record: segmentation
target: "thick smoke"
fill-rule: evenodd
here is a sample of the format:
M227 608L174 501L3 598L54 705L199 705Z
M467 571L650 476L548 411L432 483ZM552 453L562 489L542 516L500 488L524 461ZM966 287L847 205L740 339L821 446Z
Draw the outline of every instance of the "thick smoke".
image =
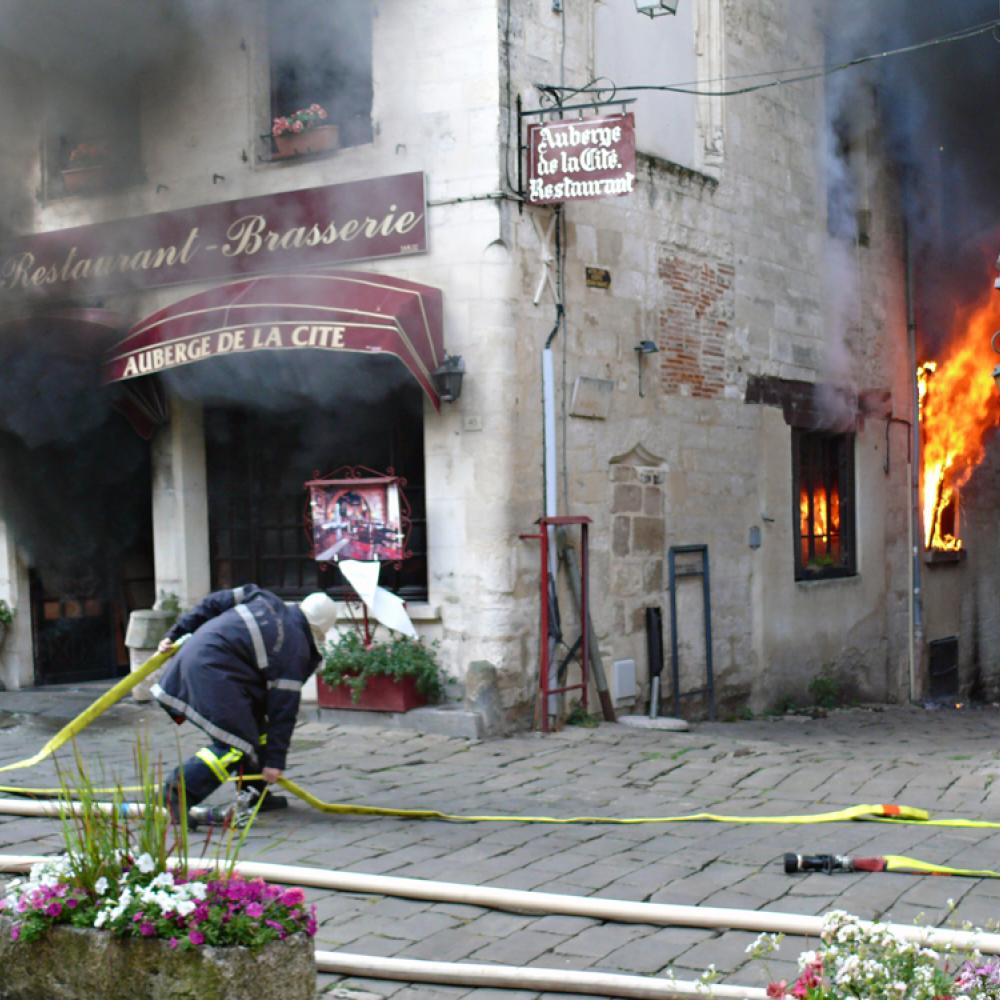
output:
M828 77L828 122L832 155L829 160L830 189L841 197L842 220L867 207L857 203L857 188L843 183L848 144L842 141L858 123L858 109L873 111L878 130L876 139L887 147L900 171L906 223L918 264L917 299L921 335L930 350L948 331L955 297L967 299L980 295L989 275L984 262L995 258L1000 246L1000 122L990 102L1000 90L1000 42L991 33L888 58ZM997 0L877 0L838 0L828 3L826 29L830 62L914 44L998 18Z
M196 75L190 61L207 57L215 41L231 50L244 47L261 7L238 0L3 0L0 4L0 40L6 85L0 94L0 122L8 139L0 156L0 244L39 227L39 206L54 194L34 169L41 147L47 172L65 160L67 136L118 126L118 137L134 144L136 176L142 178L139 150L143 124L159 120L151 101L191 100L192 94L175 85ZM114 408L115 394L98 381L101 350L51 324L52 309L104 307L102 298L83 292L76 301L6 303L7 318L35 313L17 336L5 331L0 339L0 512L49 589L70 589L89 566L109 580L136 545L149 547L149 448ZM292 456L292 463L306 467L306 456L321 447L359 462L356 446L335 448L358 438L357 423L380 410L413 408L412 379L391 359L373 359L350 366L331 356L218 359L168 374L163 381L180 396L203 399L207 406L269 413L278 422L294 421L305 410L316 415L301 428L301 456ZM275 81L297 96L311 85L324 42L317 25L335 26L342 41L348 31L359 33L344 50L356 52L360 62L372 43L368 0L282 0L271 5L273 41L289 64L298 65L302 80ZM359 92L357 67L347 66L336 82L342 100L353 100L358 107L330 107L344 122L342 141L369 141L371 91ZM186 141L187 135L160 135L156 141Z

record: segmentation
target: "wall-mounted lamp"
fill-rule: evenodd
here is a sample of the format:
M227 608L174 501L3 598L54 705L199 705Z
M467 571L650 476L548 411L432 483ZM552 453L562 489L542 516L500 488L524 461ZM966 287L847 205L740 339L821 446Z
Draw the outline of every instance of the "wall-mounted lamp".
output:
M679 4L679 0L635 0L635 5L638 12L646 15L652 18L665 15L675 15Z
M461 356L446 355L441 365L431 373L435 388L441 400L447 402L453 402L460 398L463 378L465 371L465 365Z
M638 373L638 393L640 397L644 396L642 385L643 361L643 356L654 353L658 353L659 349L656 343L650 340L642 340L634 349L637 355Z

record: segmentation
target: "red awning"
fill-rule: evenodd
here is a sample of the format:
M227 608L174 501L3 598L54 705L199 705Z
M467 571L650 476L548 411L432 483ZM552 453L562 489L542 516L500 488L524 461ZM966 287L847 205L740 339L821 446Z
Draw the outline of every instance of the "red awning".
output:
M105 383L122 381L217 357L260 351L303 350L391 354L403 362L438 410L440 405L431 374L444 358L442 326L442 297L439 289L380 274L349 270L258 277L220 286L179 301L142 320L107 354L102 373Z

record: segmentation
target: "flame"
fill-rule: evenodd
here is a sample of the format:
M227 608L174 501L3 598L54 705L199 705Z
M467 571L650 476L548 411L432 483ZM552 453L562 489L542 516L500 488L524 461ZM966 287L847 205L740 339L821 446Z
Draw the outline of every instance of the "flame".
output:
M1000 398L991 372L998 359L991 350L991 337L1000 322L1000 310L991 289L979 301L958 308L946 349L942 357L919 367L917 373L922 449L921 497L925 543L928 548L954 550L962 549L962 540L942 529L942 515L984 457L986 434L1000 424Z
M829 494L823 487L818 486L813 489L811 496L808 487L804 485L800 493L800 535L803 547L803 564L810 560L809 539L812 538L814 542L813 554L820 557L836 553L839 546L840 514L839 494L835 484ZM812 519L810 529L810 506Z

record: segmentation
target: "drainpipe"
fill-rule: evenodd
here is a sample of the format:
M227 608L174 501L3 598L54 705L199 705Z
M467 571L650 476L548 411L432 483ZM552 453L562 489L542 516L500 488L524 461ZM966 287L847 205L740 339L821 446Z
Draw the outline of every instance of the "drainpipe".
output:
M922 602L922 572L921 555L923 547L922 512L920 492L921 443L917 370L916 327L913 288L914 283L912 247L908 228L904 228L905 289L909 363L912 386L912 459L910 471L911 481L910 539L912 555L911 568L911 645L909 661L909 701L915 701L918 682L923 675L924 645L924 628Z
M544 496L546 517L556 517L558 512L557 487L557 460L555 386L552 345L563 321L564 309L562 302L556 304L556 316L555 323L545 343L542 355L543 427L544 455ZM551 525L546 530L548 534L549 578L544 589L545 600L551 598L554 612L558 561L555 530ZM558 687L558 670L554 657L555 646L548 636L542 636L540 641L549 643L549 673L548 684L550 688ZM550 694L547 705L542 708L550 716L556 716L558 709L558 696Z

